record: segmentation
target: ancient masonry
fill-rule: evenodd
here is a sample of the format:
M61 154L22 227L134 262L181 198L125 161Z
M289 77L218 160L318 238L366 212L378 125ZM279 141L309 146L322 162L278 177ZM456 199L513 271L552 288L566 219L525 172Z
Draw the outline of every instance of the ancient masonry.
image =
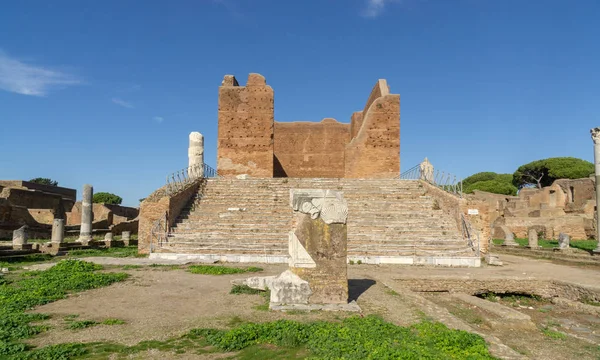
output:
M148 196L141 204L139 219L139 252L151 254L151 258L185 258L204 261L292 263L289 272L281 275L290 279L297 277L311 285L313 302L329 302L347 298L347 284L345 280L345 261L360 261L365 263L422 264L453 266L480 266L480 250L485 252L489 231L485 203L468 201L431 185L434 169L427 160L421 164L421 179L400 180L400 94L391 94L386 80L377 80L362 110L352 113L347 124L328 118L318 122L277 122L274 118L274 91L260 74L250 74L244 87L232 75L226 75L219 89L218 113L217 178L207 174L197 181L186 180L174 187L167 185ZM189 168L199 167L203 159L203 137L198 133L191 133L189 140ZM342 202L350 215L341 223L328 223L330 201L340 206ZM463 227L468 218L481 232L481 238ZM324 288L336 290L326 294L320 291ZM332 242L323 246L324 239ZM332 276L322 278L323 272ZM290 208L290 195L294 206Z
M386 81L381 79L376 83L363 110L353 113L349 124L340 123L334 119L326 118L319 123L307 122L275 122L274 117L274 93L272 88L266 84L265 78L258 74L250 74L246 86L240 86L233 76L226 75L219 90L218 121L218 150L217 171L222 176L233 176L243 174L261 178L278 177L313 178L398 178L400 167L400 95L391 94Z

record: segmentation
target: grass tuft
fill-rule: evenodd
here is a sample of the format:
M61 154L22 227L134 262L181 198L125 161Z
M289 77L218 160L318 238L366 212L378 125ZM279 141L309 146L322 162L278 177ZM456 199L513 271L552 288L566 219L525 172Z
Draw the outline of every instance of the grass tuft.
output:
M252 272L259 272L263 270L262 268L254 267L242 268L238 268L228 267L216 265L193 265L188 267L187 271L194 274L217 275L223 275L243 273Z

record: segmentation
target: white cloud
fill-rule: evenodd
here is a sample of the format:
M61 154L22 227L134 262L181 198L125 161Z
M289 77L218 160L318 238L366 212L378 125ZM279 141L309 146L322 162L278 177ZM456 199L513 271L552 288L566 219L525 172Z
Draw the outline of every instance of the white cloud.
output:
M367 2L366 7L363 12L363 16L370 18L374 18L379 16L383 11L386 5L387 4L394 0L367 0Z
M120 106L127 108L133 109L134 107L134 105L129 102L126 101L119 98L112 98L112 102Z
M159 116L155 116L154 118L153 116L153 120L157 122L158 123L162 123L164 120L164 118Z
M51 88L62 87L81 84L83 82L73 75L50 69L45 67L27 64L0 51L0 89L3 90L20 94L34 96L45 96Z

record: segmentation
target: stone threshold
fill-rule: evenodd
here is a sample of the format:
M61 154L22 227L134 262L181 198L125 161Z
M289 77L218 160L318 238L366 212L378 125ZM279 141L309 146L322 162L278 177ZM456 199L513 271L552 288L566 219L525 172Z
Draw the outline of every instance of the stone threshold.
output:
M410 265L444 266L451 267L481 267L481 260L479 257L423 256L349 256L348 261L360 262L364 264L387 264ZM174 253L151 253L149 259L172 260L183 260L207 263L221 262L240 263L288 264L289 260L289 256L273 255L261 255L227 254L223 255L215 254L196 254Z
M270 310L283 311L334 311L355 312L359 312L362 310L354 300L349 303L345 304L279 304L271 302L269 305Z
M481 258L472 256L470 257L462 256L348 256L349 261L354 261L355 263L359 261L364 264L387 264L410 265L444 266L449 267L481 267Z

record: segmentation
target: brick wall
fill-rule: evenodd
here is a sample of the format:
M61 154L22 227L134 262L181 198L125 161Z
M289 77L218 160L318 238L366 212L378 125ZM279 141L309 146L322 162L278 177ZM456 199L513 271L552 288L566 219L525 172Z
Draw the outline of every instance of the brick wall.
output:
M273 177L273 138L274 116L274 96L273 89L267 85L264 77L258 74L250 74L246 86L239 86L234 77L226 76L219 90L218 121L217 170L221 176L234 176L240 174L248 174L255 177Z
M368 110L363 115L362 127L346 148L345 165L345 178L391 178L399 176L400 170L400 95L385 95L374 100Z
M167 213L168 227L172 226L183 209L194 195L198 192L199 188L203 185L205 180L201 180L181 191L171 196L166 195L164 188L159 189L152 194L141 203L140 209L138 231L138 252L141 254L146 254L150 252L151 232L153 226L155 222Z
M344 124L328 118L318 123L314 122L305 122L275 123L274 150L276 158L283 172L279 172L276 176L285 177L309 177L344 178L344 159L345 147L350 140L350 124Z

